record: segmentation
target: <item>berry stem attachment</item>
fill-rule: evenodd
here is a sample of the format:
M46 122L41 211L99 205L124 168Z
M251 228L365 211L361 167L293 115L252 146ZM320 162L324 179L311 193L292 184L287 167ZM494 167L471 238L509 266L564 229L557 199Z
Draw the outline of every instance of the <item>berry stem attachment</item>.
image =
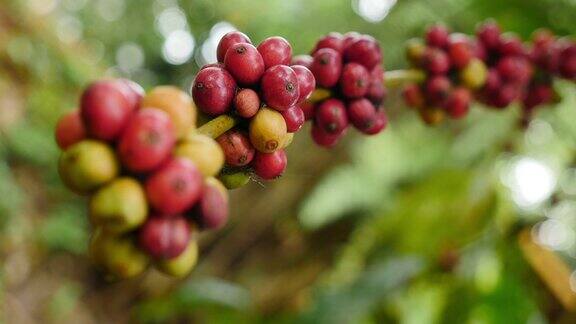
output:
M218 137L224 133L229 130L237 124L237 120L235 118L228 115L220 115L201 126L197 129L192 131L192 132L201 134L206 135L214 139Z
M398 70L388 71L384 73L385 78L385 86L392 88L397 88L407 83L420 83L424 82L426 78L426 74L423 70L415 69L407 69L405 70Z

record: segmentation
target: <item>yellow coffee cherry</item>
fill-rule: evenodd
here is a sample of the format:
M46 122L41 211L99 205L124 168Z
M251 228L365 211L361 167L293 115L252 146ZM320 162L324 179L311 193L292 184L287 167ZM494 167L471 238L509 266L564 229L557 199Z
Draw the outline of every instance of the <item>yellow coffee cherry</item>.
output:
M225 158L223 151L217 142L213 139L205 135L199 134L192 134L188 136L175 147L174 156L186 158L194 162L202 174L206 177L214 176L219 173L224 164Z
M286 125L284 119L281 114L277 111L267 107L263 107L252 119L249 126L249 136L253 146L259 151L265 153L270 153L282 148L287 131Z
M156 108L167 112L170 116L175 127L178 139L179 138L183 137L188 129L196 127L197 115L197 109L190 96L178 88L173 86L159 86L152 89L142 100L141 106L144 108Z

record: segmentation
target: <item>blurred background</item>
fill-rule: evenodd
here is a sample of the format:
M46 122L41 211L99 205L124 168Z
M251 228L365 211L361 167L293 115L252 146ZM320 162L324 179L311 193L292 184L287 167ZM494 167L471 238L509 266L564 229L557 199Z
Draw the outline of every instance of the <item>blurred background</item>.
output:
M58 150L51 133L59 114L75 107L81 89L94 79L109 76L126 76L147 87L168 83L187 89L200 65L216 61L215 51L219 38L231 29L243 30L256 44L268 36L280 35L292 42L295 54L309 52L319 37L330 31L357 31L375 36L383 45L387 70L407 67L403 57L403 41L422 34L426 24L443 21L457 31L472 32L477 23L489 17L525 38L538 27L547 27L564 36L576 31L576 2L572 0L266 0L1 0L0 5L0 260L0 323L166 323L558 323L576 323L576 181L576 92L573 84L556 83L563 100L558 105L541 109L525 131L518 128L518 107L499 112L476 106L468 119L428 129L400 101L393 90L386 104L392 123L380 136L368 138L350 132L345 142L330 151L315 146L304 128L288 151L288 170L280 180L263 184L253 183L232 193L231 220L226 229L201 236L201 261L191 277L177 282L153 271L135 280L108 284L94 271L86 257L88 235L85 200L66 191L55 173Z

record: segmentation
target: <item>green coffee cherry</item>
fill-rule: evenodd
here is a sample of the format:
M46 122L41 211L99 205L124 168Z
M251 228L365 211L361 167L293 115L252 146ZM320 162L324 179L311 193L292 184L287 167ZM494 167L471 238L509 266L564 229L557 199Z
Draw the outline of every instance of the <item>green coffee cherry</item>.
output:
M175 258L166 260L160 260L155 263L157 269L165 273L165 274L180 278L186 277L192 271L195 266L197 262L198 256L198 248L196 240L191 240L185 250L180 255Z
M90 253L91 259L107 273L117 279L125 279L137 276L145 271L149 264L149 259L147 255L138 248L132 237L128 236L122 236L112 235L100 229L97 229L91 239L90 246Z
M250 177L248 173L241 171L237 172L228 174L221 174L218 178L226 188L230 190L232 189L236 189L244 186L245 185L250 181Z

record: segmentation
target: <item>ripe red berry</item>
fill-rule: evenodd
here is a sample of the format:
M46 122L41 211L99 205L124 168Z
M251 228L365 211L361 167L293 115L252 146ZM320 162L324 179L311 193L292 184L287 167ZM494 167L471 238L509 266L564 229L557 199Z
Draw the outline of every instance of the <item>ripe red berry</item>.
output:
M345 64L342 70L342 74L340 80L340 84L341 90L343 95L349 98L354 98L363 97L368 91L370 83L370 76L368 71L363 65L356 63L349 63Z
M546 71L550 73L554 73L558 72L559 67L561 58L561 50L556 43L552 42L553 43L544 43L538 46L536 44L532 49L530 55L531 60L538 66Z
M444 74L448 72L450 68L450 60L447 53L440 49L431 47L426 49L423 58L423 65L424 69L433 74Z
M118 151L119 157L123 165L129 170L135 172L145 172L154 170L162 164L169 156L175 142L175 131L171 120L168 114L162 110L151 108L146 108L137 112L130 120L118 142Z
M58 145L63 151L70 146L86 138L86 131L83 123L81 118L79 110L76 109L61 116L57 123L55 130L55 138Z
M283 111L296 104L300 96L299 91L298 79L296 73L289 66L283 65L276 65L266 70L262 78L261 86L264 102L270 107L279 111Z
M538 29L532 33L531 38L534 45L534 46L538 47L543 46L547 46L554 43L556 39L556 37L552 31L546 28L540 28Z
M255 153L255 149L248 138L247 134L238 130L230 130L217 138L217 140L224 153L226 164L230 166L237 167L245 166L251 162Z
M447 27L441 24L436 24L431 26L427 29L425 37L427 45L440 48L445 48L448 43L449 31Z
M448 98L444 107L448 113L452 118L457 119L464 117L468 112L472 97L469 89L463 87L459 87L454 89Z
M141 228L139 234L139 246L152 257L158 259L171 259L180 255L185 249L189 242L191 234L190 226L182 216L170 217L165 217L158 215L151 215Z
M204 184L200 200L190 212L193 220L203 229L217 229L222 227L228 222L228 195L225 187L217 180L213 178L208 178Z
M524 58L511 56L507 56L500 60L497 65L497 69L502 79L509 82L523 84L527 82L531 77L533 72L532 67L528 61Z
M498 52L503 56L523 56L527 53L521 40L517 35L511 34L505 34L500 37L498 47Z
M281 149L271 153L267 153L257 152L255 156L254 160L252 164L255 172L259 177L265 180L271 180L277 178L282 175L286 168L287 164L287 157L284 150Z
M134 110L128 97L125 86L116 80L102 80L91 84L84 92L81 99L81 105L80 109L82 118L87 131L91 137L102 140L109 141L115 140L125 128L127 122Z
M425 103L425 98L421 88L418 84L412 83L405 86L403 90L403 96L404 100L409 107L418 108L423 107Z
M217 67L203 68L197 75L192 86L192 94L194 101L200 110L205 113L213 116L223 114L229 111L231 102L233 100L236 88L236 83L234 79L225 69Z
M427 80L424 88L425 92L425 96L429 102L433 105L442 105L449 95L452 88L451 80L448 77L441 75L431 77Z
M342 70L342 59L339 53L330 48L324 48L317 51L313 56L314 60L311 66L311 71L315 78L318 85L322 87L331 88L337 84Z
M343 56L345 62L355 62L363 65L369 70L373 69L374 67L382 62L382 54L380 46L377 40L370 36L364 35L344 49Z
M265 69L264 61L261 55L253 45L246 43L237 43L229 48L224 59L224 64L226 69L240 85L247 86L257 84L264 73Z
M502 84L502 79L500 76L500 74L496 68L492 68L488 70L488 72L485 85L484 84L484 89L488 90L489 91L496 91Z
M260 107L260 99L258 94L253 90L249 88L245 88L237 92L234 98L233 102L236 113L240 116L244 118L252 118L258 111Z
M128 79L118 79L117 81L122 84L123 84L126 90L125 94L126 94L129 103L133 110L140 108L141 101L144 96L145 92L143 88L140 85L133 81Z
M371 127L370 127L363 131L364 134L369 135L374 135L379 133L386 128L388 120L384 110L378 110L376 114L373 122Z
M346 132L346 130L340 133L329 133L325 131L318 125L314 124L312 127L311 134L313 139L316 144L328 148L330 148L336 145Z
M343 52L343 51L362 37L362 34L352 31L344 34L343 37L342 51L341 55Z
M387 93L384 83L384 68L380 65L375 66L370 73L370 83L366 97L376 105L378 105L382 103L386 97Z
M336 32L332 32L328 34L319 39L312 53L314 53L323 48L331 48L340 53L342 53L344 45L344 38L342 34Z
M305 117L305 120L309 120L314 118L316 105L315 103L305 101L298 104L298 105L303 112Z
M523 100L523 105L526 110L530 110L537 106L548 103L552 100L554 93L552 86L549 84L531 84Z
M504 108L508 106L515 100L519 98L520 94L520 90L518 86L513 84L504 84L496 90L492 97L491 102L492 105L497 108Z
M332 134L337 134L343 132L347 128L348 124L348 120L345 106L343 102L337 99L331 98L321 103L316 109L315 116L315 120L316 124L322 128L324 132Z
M291 67L294 71L298 79L299 96L298 103L308 99L316 87L316 82L314 76L310 70L306 67L301 65L292 65Z
M305 121L305 117L304 113L300 107L298 105L290 107L286 110L281 112L284 119L286 123L287 128L287 132L292 133L297 132L303 125Z
M477 37L482 43L486 49L490 51L497 50L500 43L501 30L497 23L493 21L487 21L478 26L476 33Z
M182 213L193 206L199 199L201 192L203 180L203 176L194 163L185 158L173 158L150 176L146 181L145 186L146 195L151 206L156 210L164 214L171 215Z
M292 66L297 65L301 65L306 67L309 69L310 69L313 61L313 57L309 55L297 55L292 58L291 64Z
M289 65L291 61L292 55L292 49L290 43L285 39L281 37L276 36L274 37L270 37L266 39L259 44L257 48L258 51L261 55L264 61L265 68L267 69L273 66L278 65Z
M225 56L229 48L239 43L245 43L252 44L250 38L246 35L238 31L231 31L223 36L219 42L217 49L217 56L218 62L224 62Z
M472 39L474 40L470 40L470 45L472 49L474 57L478 58L482 61L486 62L486 61L488 57L487 51L485 47L481 42L476 39Z
M568 79L572 80L576 80L576 42L571 42L566 44L565 44L560 54L560 58L559 71L562 77Z
M473 49L469 40L467 37L450 37L447 47L448 54L450 59L452 63L456 68L460 69L466 66L472 59L475 55Z
M373 104L368 100L364 98L360 98L350 102L348 105L348 118L353 126L360 131L364 131L371 128L375 120L376 110Z

